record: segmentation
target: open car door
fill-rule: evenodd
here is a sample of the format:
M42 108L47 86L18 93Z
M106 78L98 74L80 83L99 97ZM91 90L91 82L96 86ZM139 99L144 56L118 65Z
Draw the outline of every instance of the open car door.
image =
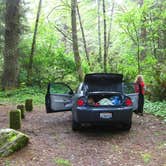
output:
M135 92L135 83L123 83L123 93L131 98L133 105L133 111L137 110L138 108L138 93Z
M59 112L66 111L70 111L72 107L72 98L74 93L73 92L71 88L67 85L63 83L50 83L48 84L47 93L45 97L46 112L49 113Z

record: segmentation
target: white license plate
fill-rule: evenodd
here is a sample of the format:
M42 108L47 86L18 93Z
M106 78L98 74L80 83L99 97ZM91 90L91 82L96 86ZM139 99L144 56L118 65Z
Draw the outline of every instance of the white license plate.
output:
M112 118L112 113L100 113L100 118L104 119L108 119Z

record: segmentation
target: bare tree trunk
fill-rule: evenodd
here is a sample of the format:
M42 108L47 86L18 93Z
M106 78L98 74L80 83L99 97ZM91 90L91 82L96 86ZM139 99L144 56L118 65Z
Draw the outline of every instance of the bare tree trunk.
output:
M34 32L33 39L32 43L30 56L29 59L29 63L27 77L27 81L28 85L32 85L32 76L33 62L33 58L35 50L36 38L37 34L38 26L40 15L41 8L42 4L42 0L39 0L39 2L37 14L36 19Z
M72 32L73 48L74 55L76 67L78 74L79 81L82 81L83 79L83 73L81 63L81 58L79 54L78 46L77 31L76 15L77 0L71 0L71 16Z
M108 56L108 54L110 44L110 40L112 28L113 17L114 11L114 6L115 4L113 0L112 5L111 13L110 20L110 26L108 32L108 36L107 45L107 49L106 50Z
M18 58L19 57L18 52L19 37L20 29L20 0L6 0L6 6L5 25L5 35L4 54L4 62L2 80L2 89L8 89L15 88L18 84L18 75L19 71Z
M140 61L140 41L138 31L134 22L133 23L133 27L136 35L137 47L137 66L138 74L141 74L141 70Z
M155 59L157 59L156 50L156 45L155 47L156 43L155 45L155 39L153 30L151 25L153 22L151 11L149 15L149 16L151 24L150 25L150 31L152 32L150 32L152 36L152 44L151 42L152 46L152 53Z
M145 26L146 20L145 12L142 13L142 16L141 25L142 23L141 28L140 36L141 44L143 49L140 50L140 57L142 61L146 56L146 43L147 31ZM143 7L144 1L144 0L139 0L138 3L141 9L142 5Z
M91 68L90 60L89 55L87 48L86 39L85 40L85 35L82 23L81 18L81 16L79 10L78 3L77 5L77 12L79 20L81 30L82 34L83 42L86 56L89 67Z
M105 0L103 0L103 11L104 25L104 72L107 72L107 32L106 21L106 17L105 4Z
M97 0L98 6L98 43L99 51L98 55L99 53L98 57L98 61L100 64L102 60L102 56L101 45L101 33L100 20L100 0ZM101 66L102 66L102 65L101 64Z

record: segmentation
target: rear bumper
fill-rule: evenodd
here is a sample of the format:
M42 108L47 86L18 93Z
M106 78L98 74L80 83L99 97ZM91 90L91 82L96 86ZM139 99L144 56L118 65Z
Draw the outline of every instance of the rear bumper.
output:
M133 110L132 112L132 107L116 108L104 108L82 107L77 107L77 109L73 111L73 117L76 122L83 123L93 123L97 124L104 123L126 123L131 122L132 116ZM112 117L107 119L108 118L102 118L100 117L100 113L112 113Z

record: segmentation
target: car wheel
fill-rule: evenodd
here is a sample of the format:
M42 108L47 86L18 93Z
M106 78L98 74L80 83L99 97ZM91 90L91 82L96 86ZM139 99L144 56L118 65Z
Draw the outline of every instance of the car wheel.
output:
M131 129L132 123L133 122L127 122L129 123L124 123L123 126L123 130L128 131Z
M72 122L72 129L73 131L77 131L81 129L81 124L77 122L76 123L73 119Z

